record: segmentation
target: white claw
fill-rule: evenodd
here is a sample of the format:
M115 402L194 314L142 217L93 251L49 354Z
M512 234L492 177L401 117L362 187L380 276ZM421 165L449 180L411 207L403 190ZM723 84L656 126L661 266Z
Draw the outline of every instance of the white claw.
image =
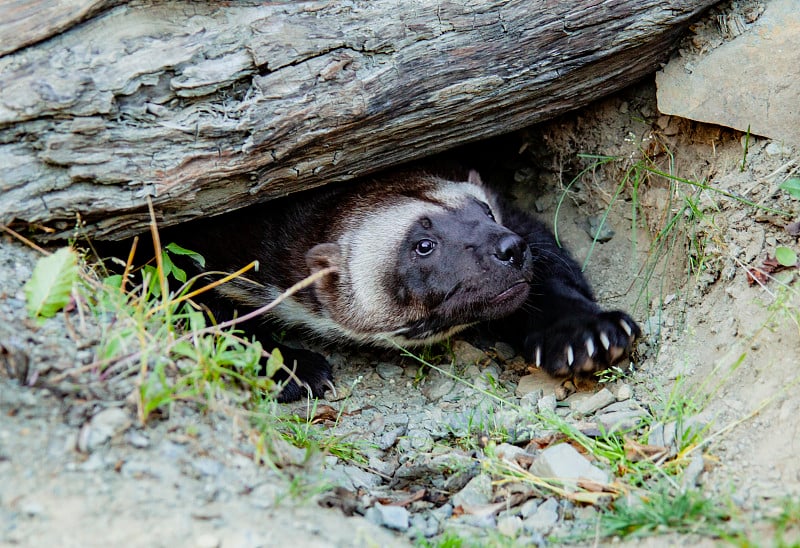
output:
M631 328L625 320L620 320L619 322L623 329L630 338L632 335L632 330Z
M308 392L308 396L309 398L313 398L314 396L312 388L309 383L303 382L302 385L307 391Z
M588 356L591 358L594 357L595 351L596 350L595 345L592 338L587 338L585 343Z
M334 385L329 379L325 379L324 384L329 388L333 395L333 398L337 398L337 393Z
M535 365L537 368L541 367L541 347L537 346L535 352Z
M599 336L601 342L606 351L610 348L610 341L606 333L605 332L601 332Z
M568 366L570 366L571 367L574 361L574 353L573 349L571 345L568 345L567 350L567 354Z

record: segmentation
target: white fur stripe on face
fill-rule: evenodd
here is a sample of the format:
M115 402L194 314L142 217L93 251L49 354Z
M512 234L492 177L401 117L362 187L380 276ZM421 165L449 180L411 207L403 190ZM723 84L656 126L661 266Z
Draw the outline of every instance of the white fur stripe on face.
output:
M351 292L349 305L351 317L357 318L367 326L392 330L416 318L422 311L407 310L405 315L398 316L398 309L383 284L388 270L395 267L404 239L411 228L422 217L436 214L444 211L441 207L429 202L413 199L406 199L385 210L374 211L367 214L342 236L339 243L347 266L347 276L344 284L350 286L344 290ZM387 321L391 321L393 325L387 325Z

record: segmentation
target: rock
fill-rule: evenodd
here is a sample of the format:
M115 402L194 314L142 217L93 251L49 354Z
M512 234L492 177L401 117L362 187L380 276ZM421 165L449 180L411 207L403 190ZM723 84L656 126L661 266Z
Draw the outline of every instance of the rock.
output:
M119 408L108 408L94 415L90 421L82 427L78 437L77 445L79 451L86 453L92 452L100 446L104 444L116 435L121 434L131 426L131 421L127 412Z
M484 474L479 474L470 480L464 488L453 496L451 502L454 507L473 508L487 505L490 501L492 493L492 485L491 476Z
M455 359L455 364L459 366L467 366L480 364L487 360L487 356L484 352L465 341L461 340L453 341L452 349Z
M424 396L431 402L439 400L453 389L455 385L455 381L440 374L433 375L429 376L421 390Z
M395 444L400 436L404 435L406 431L406 427L402 426L392 430L386 431L382 434L378 440L378 447L382 450L387 450Z
M524 449L517 446L506 443L502 443L495 448L495 453L500 459L513 464L517 464L516 457L519 455L526 455L531 456Z
M658 109L663 113L734 128L746 132L749 128L751 133L795 144L800 143L800 88L797 84L797 68L800 64L800 49L797 45L797 37L800 33L800 11L797 6L797 0L771 0L760 18L742 34L695 59L675 58L656 76Z
M526 501L520 508L520 513L523 518L528 518L534 513L541 503L540 499L533 498Z
M368 490L379 485L382 481L378 475L367 472L358 467L349 465L337 465L326 468L323 474L325 479L336 485L340 486L353 491L363 488Z
M526 531L533 533L546 533L558 522L558 503L555 498L549 498L541 504L531 516L523 520L522 524Z
M519 404L522 408L535 411L538 410L537 404L539 400L543 397L543 390L539 389L535 389L522 396L520 400Z
M150 446L150 441L148 437L142 433L137 431L128 431L124 439L132 446L140 449L144 449Z
M522 519L517 516L508 516L497 520L497 529L502 534L509 537L516 537L518 533L523 527Z
M542 451L530 467L530 471L534 474L543 477L554 478L564 481L568 484L570 480L586 479L602 483L608 483L607 473L593 465L573 447L565 442L559 444L550 446Z
M402 376L404 372L403 367L390 363L378 363L375 369L377 373L382 379L387 380L392 379L396 379Z
M543 414L550 413L555 413L557 405L556 397L555 394L549 394L544 396L538 400L537 405L539 412Z
M633 395L633 391L630 385L622 383L617 389L615 396L618 402L629 400Z
M515 357L516 353L513 347L507 343L501 342L496 342L493 348L498 358L505 362L509 361Z
M604 243L610 241L616 233L610 226L607 218L604 219L604 215L594 215L587 218L587 223L584 228L591 238L595 239L600 243Z
M585 416L591 414L600 409L616 402L616 398L611 391L606 388L604 388L599 391L588 398L584 399L580 401L571 403L570 406L575 416Z
M638 426L642 421L643 417L647 416L646 410L630 410L628 411L618 411L596 415L597 420L607 432L632 429Z
M704 470L705 465L703 457L701 453L694 453L691 458L689 464L685 470L682 481L682 487L685 489L693 488L697 485L700 476Z
M368 509L366 513L366 518L378 525L399 531L405 531L409 528L410 514L405 508L400 506L384 505L376 502L375 505Z
M527 394L542 389L540 384L538 383L537 378L533 375L525 375L520 378L517 386L515 390L515 395L518 397L523 397Z

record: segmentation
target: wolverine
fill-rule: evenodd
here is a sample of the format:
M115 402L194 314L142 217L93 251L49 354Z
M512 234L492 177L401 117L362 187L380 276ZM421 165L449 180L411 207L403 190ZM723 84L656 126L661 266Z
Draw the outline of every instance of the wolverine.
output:
M246 332L257 337L265 348L279 347L292 374L286 379L278 400L293 402L308 393L320 397L332 383L331 367L322 355L272 342L271 333L288 328L300 337L324 344L352 343L384 347L415 347L441 341L474 324L487 323L497 337L517 346L526 360L556 377L586 376L609 367L628 354L641 329L625 311L605 311L597 304L589 284L571 255L559 246L550 230L540 221L510 205L482 182L477 172L473 171L461 182L421 172L408 172L298 193L226 215L190 223L173 231L168 237L205 257L205 271L230 273L255 260L259 268L216 288L210 308L217 317L239 315L266 305L302 279L326 269L327 273L271 310L269 318L239 324Z

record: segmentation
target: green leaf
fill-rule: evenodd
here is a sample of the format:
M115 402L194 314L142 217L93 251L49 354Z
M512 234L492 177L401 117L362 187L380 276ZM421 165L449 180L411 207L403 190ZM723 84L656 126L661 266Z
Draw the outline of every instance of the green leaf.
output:
M164 247L171 253L178 255L188 256L192 259L199 264L200 267L205 267L205 260L203 256L198 253L184 248L174 243L170 243Z
M800 178L794 177L796 178L791 178L782 183L779 188L788 192L792 197L800 199Z
M30 317L39 320L53 316L68 304L73 286L78 279L77 254L70 248L66 247L59 250L49 256L39 259L29 280L24 286L27 308Z
M283 366L284 362L282 355L278 348L274 348L267 361L266 368L266 376L270 378Z
M780 246L776 248L775 257L779 264L788 267L792 267L797 265L798 260L797 255L794 250L784 246Z

